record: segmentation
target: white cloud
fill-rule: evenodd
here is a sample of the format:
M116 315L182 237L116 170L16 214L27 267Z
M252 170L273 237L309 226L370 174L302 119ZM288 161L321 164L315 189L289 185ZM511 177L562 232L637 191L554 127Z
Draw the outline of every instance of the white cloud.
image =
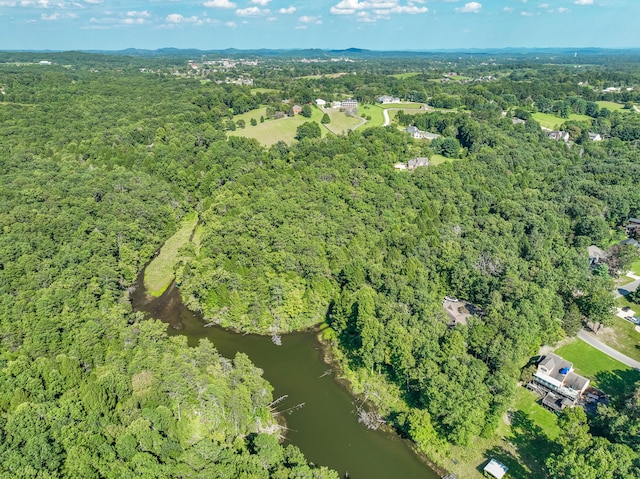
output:
M521 16L524 16L529 17L534 16L533 13L527 12L528 11L523 11L522 13L521 11Z
M508 12L513 12L514 10L514 8L506 6L503 9L503 11Z
M265 9L266 10L262 10L258 7L246 7L248 8L238 9L235 11L236 15L245 17L252 16L259 16L261 15L270 13L270 11Z
M574 4L579 5L590 5L594 4L594 0L575 0L574 3Z
M481 10L482 6L482 4L474 1L475 2L470 2L465 4L463 7L454 9L458 12L463 13L477 13Z
M226 26L230 28L234 28L238 25L236 23L232 21L229 21L225 23L225 27Z
M251 0L251 3L263 6L265 6L272 1L270 0Z
M302 16L298 19L300 23L307 24L321 24L322 22L320 18L315 16Z
M47 14L41 14L41 19L47 21L54 21L60 19L60 13L54 13L49 15Z
M281 8L277 11L281 14L291 14L295 13L296 9L296 7L295 6L291 6L287 8Z
M235 8L237 3L231 2L228 0L209 0L202 4L206 7L215 8Z
M415 5L425 3L425 0L410 0L405 4L400 4L399 0L343 0L330 8L330 13L334 15L352 15L362 11L371 12L379 18L386 17L391 14L418 14L427 12L428 8ZM358 15L364 21L371 21L370 19L364 20L369 15Z
M150 13L149 12L145 10L146 11L130 11L125 14L129 17L149 18L150 17Z
M197 16L188 17L184 17L183 15L175 13L172 13L167 16L165 21L168 23L178 24L181 23L197 23L199 20Z
M569 13L570 11L570 9L562 7L558 7L556 11L559 13Z

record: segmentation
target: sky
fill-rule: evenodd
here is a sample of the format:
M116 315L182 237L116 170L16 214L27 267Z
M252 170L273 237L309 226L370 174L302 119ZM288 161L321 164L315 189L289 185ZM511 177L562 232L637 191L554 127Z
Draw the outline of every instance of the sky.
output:
M265 48L283 49L298 48L342 49L351 47L378 50L424 50L523 47L598 47L611 48L640 47L640 0L309 0L168 0L0 0L0 50L116 50L128 48L154 49L168 47L210 50L230 48L246 49Z

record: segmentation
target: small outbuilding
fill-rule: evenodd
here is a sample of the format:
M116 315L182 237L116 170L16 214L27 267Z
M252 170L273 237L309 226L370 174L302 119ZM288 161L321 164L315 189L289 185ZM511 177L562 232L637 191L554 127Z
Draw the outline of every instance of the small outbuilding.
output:
M497 479L502 479L508 470L508 468L503 464L495 459L491 459L488 464L484 467L483 471L485 476L490 477Z

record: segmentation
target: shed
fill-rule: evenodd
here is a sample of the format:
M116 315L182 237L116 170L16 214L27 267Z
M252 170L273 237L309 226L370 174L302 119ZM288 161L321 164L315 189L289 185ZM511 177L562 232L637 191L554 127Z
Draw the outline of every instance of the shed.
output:
M484 467L483 472L497 479L502 479L508 470L508 468L503 464L495 459L491 459L488 464Z

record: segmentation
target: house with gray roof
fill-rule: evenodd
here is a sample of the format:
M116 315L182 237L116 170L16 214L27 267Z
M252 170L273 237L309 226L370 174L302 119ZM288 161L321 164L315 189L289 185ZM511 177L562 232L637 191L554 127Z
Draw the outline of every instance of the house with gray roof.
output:
M534 381L552 392L570 400L574 404L575 402L589 386L589 379L577 374L573 370L573 364L559 356L549 352L539 363L536 372L534 375Z

